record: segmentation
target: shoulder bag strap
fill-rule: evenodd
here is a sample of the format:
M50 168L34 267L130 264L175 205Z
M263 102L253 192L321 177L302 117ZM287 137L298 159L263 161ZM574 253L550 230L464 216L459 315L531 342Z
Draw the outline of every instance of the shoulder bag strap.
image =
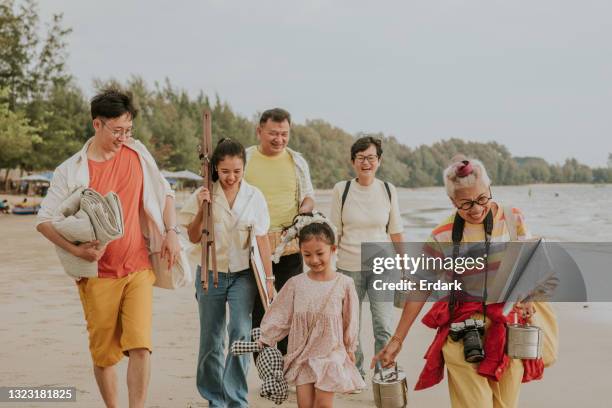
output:
M388 182L385 181L384 184L389 200L390 206L390 210L388 220L386 227L386 231L388 234L389 229L390 217L393 206L390 188Z
M345 184L345 187L342 195L341 206L341 214L347 198L351 182L351 180L347 180Z
M340 219L341 225L343 225L342 218L343 208L347 198L349 192L351 181L352 180L347 180L345 186L342 196L341 200L341 204Z
M463 237L463 233L465 225L465 220L456 212L454 217L452 231L453 253L453 259L457 258L459 254L460 247L460 243ZM452 319L455 306L456 298L455 290L451 290L449 300L449 308L450 318Z

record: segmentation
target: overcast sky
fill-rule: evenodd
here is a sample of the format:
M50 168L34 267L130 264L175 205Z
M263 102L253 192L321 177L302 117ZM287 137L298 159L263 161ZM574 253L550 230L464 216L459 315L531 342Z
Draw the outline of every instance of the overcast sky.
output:
M66 25L73 28L69 41L69 68L90 97L93 77L124 79L136 73L151 83L169 77L173 83L195 95L200 89L210 95L219 94L234 110L249 117L271 106L288 108L298 122L319 117L350 132L385 132L412 147L454 137L478 141L496 141L507 146L514 156L539 156L556 163L572 156L590 165L605 165L612 148L612 3L608 0L453 0L384 1L338 0L272 0L242 1L216 0L134 1L40 0L43 18L63 11Z

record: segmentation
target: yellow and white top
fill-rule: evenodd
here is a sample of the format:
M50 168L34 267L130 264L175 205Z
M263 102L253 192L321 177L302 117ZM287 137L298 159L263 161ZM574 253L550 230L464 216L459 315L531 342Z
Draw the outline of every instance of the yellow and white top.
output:
M298 212L298 181L293 158L286 150L277 156L272 157L266 156L255 150L247 162L244 179L261 190L266 200L270 213L270 222L272 230L278 230L283 227L291 225L293 219Z

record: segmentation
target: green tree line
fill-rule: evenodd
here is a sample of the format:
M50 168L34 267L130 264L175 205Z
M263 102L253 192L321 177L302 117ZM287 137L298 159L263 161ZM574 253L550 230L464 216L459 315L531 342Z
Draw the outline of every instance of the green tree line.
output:
M66 64L67 40L72 29L64 27L61 14L55 15L42 31L35 0L27 0L17 3L13 0L0 0L0 169L20 168L27 171L50 170L77 151L93 133L87 98L69 73ZM216 94L213 99L201 91L195 98L185 90L174 87L169 79L149 85L137 75L122 83L113 79L94 80L95 89L115 86L132 93L140 113L135 122L135 134L150 150L162 168L170 170L188 169L197 172L199 168L197 150L202 132L202 112L204 108L212 110L214 139L230 137L248 146L257 143L255 132L257 116L248 118L238 114ZM461 153L480 159L485 165L494 183L508 185L534 183L612 183L612 168L591 168L570 157L563 165L547 163L544 159L533 157L513 157L506 147L495 142L482 143L451 139L412 148L402 144L394 137L381 134L370 134L382 138L384 151L380 177L402 187L436 186L442 184L442 172L454 154ZM365 134L351 134L323 120L316 119L293 124L290 142L291 147L303 153L310 165L313 181L317 188L331 188L337 181L351 177L350 146L356 138Z

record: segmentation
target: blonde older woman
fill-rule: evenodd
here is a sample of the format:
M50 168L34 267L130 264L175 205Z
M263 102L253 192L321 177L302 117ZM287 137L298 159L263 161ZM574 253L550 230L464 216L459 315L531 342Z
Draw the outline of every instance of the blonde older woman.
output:
M444 375L444 366L446 365L451 403L453 407L517 407L521 382L542 378L543 364L541 360L511 360L504 352L506 320L510 317L503 315L503 304L490 304L485 307L481 302L453 300L452 304L448 299L435 303L423 319L424 324L437 330L435 337L425 356L426 364L415 387L418 390L430 387L440 382ZM528 238L529 234L521 211L514 208L506 215L503 207L493 201L490 186L491 182L481 161L458 157L444 172L444 182L448 196L456 208L455 212L432 231L429 243L434 247L453 242L453 226L459 223L462 227L461 242L506 242L515 236L520 240ZM407 334L425 302L421 301L410 301L405 303L402 316L394 334L383 350L374 357L372 364L379 359L385 367L391 365L396 358ZM454 341L449 335L451 323L462 322L469 318L484 320L485 332L483 346L484 352L473 359L464 353L463 340ZM529 320L536 311L532 303L515 304L515 312ZM517 231L509 231L509 226ZM482 319L485 311L486 319Z

